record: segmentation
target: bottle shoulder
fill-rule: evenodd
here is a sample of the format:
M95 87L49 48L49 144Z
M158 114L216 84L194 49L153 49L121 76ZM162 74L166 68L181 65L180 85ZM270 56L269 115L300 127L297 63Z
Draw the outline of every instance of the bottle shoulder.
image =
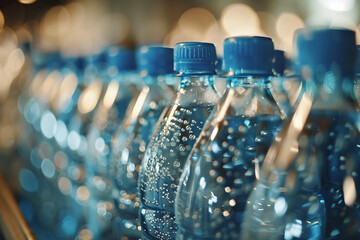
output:
M281 111L274 98L271 92L269 87L250 87L239 86L233 87L227 89L224 95L218 103L216 107L216 112L222 111L224 116L233 117L245 116L246 117L253 117L266 114L271 115L277 115L283 118Z

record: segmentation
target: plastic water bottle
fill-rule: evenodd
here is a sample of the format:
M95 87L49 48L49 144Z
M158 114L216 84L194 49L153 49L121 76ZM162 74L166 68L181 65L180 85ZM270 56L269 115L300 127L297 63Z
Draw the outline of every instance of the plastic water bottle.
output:
M56 107L56 102L59 86L61 86L63 80L61 72L64 67L64 59L60 58L59 53L49 55L45 69L44 76L39 79L40 75L36 75L30 85L29 100L24 109L24 117L31 123L33 131L32 135L34 144L29 154L31 158L24 163L27 168L22 169L19 175L20 180L25 190L29 190L29 184L32 184L36 189L36 195L30 195L30 201L34 211L33 216L33 222L38 222L44 228L49 229L49 236L59 236L58 228L62 220L60 216L62 212L58 210L64 208L63 199L59 198L59 193L57 190L54 160L55 145L54 134L55 136L56 122L55 113L60 111ZM36 109L38 111L31 111Z
M353 97L352 84L356 56L355 39L355 33L349 30L335 29L325 29L321 30L302 30L297 33L297 68L303 80L305 91L300 100L293 117L288 121L280 135L276 137L276 141L271 147L265 159L259 181L248 200L245 221L242 227L242 239L359 239L360 235L359 172L359 117Z
M123 121L127 107L130 103L133 96L137 91L135 84L131 81L134 74L135 66L135 56L134 51L113 46L107 50L107 73L104 79L105 84L104 91L100 100L95 110L94 116L90 125L87 137L89 149L85 157L86 170L87 174L86 180L86 184L90 194L89 198L87 220L88 227L95 238L109 238L113 237L111 222L113 215L114 208L111 199L111 191L112 189L108 173L111 155L111 143L112 137L121 122Z
M40 98L41 89L42 83L53 69L50 67L53 63L53 59L50 60L50 55L43 55L43 61L33 67L34 75L29 84L30 89L24 91L18 101L19 110L23 115L24 119L23 126L19 125L23 133L18 141L18 151L23 160L23 165L19 172L19 181L21 188L21 200L19 204L22 210L24 210L26 214L27 220L31 221L31 224L37 234L41 235L38 230L45 226L44 225L40 218L41 202L45 199L43 195L48 193L49 185L44 179L44 177L41 171L41 161L37 161L33 154L36 150L43 137L39 128L35 128L34 126L38 125L40 117L43 112L43 109L47 109L49 101L45 98ZM36 82L38 88L30 87L35 85Z
M221 97L224 94L227 88L227 85L226 74L223 70L222 65L223 67L223 59L222 57L218 57L217 59L216 68L216 73L217 73L214 77L214 84L215 88Z
M238 226L242 223L244 209L246 205L246 201L253 186L265 155L273 140L275 134L282 122L283 116L270 91L270 79L272 75L272 62L274 51L273 43L270 38L260 37L231 37L224 40L224 67L229 76L227 80L227 90L206 123L202 132L190 154L181 176L176 199L176 219L178 223L178 234L177 239L239 239Z
M273 72L274 76L272 79L270 88L277 103L280 107L284 116L288 117L292 115L293 111L293 106L295 103L299 94L300 93L296 91L299 89L299 82L297 77L291 76L284 76L284 72L287 67L287 60L284 51L280 50L275 50L274 55Z
M357 63L355 69L355 79L354 88L355 96L357 100L359 107L360 105L360 45L357 45Z
M154 131L153 136L146 150L142 164L139 178L140 210L140 222L144 239L175 239L177 231L177 225L175 219L175 208L174 204L176 191L185 161L205 122L219 98L213 86L213 76L215 72L216 52L213 44L196 42L186 42L176 44L174 50L174 69L179 72L180 80L176 98L165 109Z
M139 204L139 198L137 192L137 186L140 167L146 147L152 135L152 133L159 118L166 105L170 102L175 95L173 87L168 85L167 78L174 78L173 69L173 49L159 46L144 46L139 49L137 53L137 64L139 72L144 81L144 87L134 100L134 104L128 108L129 118L125 120L117 139L126 139L124 143L115 150L114 159L113 161L115 174L115 183L113 195L116 208L115 230L117 239L127 238L128 239L137 239L141 238L141 230L138 218Z
M85 227L87 214L86 212L90 197L90 193L89 189L86 185L87 170L86 166L85 157L89 149L86 137L88 132L98 104L100 99L104 84L106 60L104 51L102 53L90 55L85 58L84 78L79 86L79 93L76 104L76 108L71 117L67 126L66 145L62 150L63 154L62 156L66 161L66 167L59 176L63 182L59 186L64 189L61 191L68 196L68 201L67 205L73 210L73 214L76 216L76 220L72 221L76 231L82 231L81 228Z

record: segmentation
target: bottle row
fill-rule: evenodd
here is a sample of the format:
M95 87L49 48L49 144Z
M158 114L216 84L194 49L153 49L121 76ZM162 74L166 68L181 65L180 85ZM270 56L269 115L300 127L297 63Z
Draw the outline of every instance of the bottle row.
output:
M18 125L21 135L18 145L18 151L22 158L22 167L18 176L22 191L19 205L39 239L223 239L360 239L360 122L359 107L360 65L357 61L358 50L354 31L342 29L302 29L297 31L294 44L295 48L290 65L281 50L275 50L271 38L256 36L230 37L224 40L224 56L218 60L214 44L199 42L180 42L173 48L152 45L140 47L136 52L115 46L109 47L100 53L85 57L61 57L58 53L44 54L28 51L33 66L27 86L18 98L18 107L21 114Z

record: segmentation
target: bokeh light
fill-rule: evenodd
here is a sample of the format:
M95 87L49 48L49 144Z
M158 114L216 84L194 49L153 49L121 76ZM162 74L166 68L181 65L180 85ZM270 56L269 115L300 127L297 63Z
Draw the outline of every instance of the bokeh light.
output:
M25 4L31 4L37 1L38 0L18 0L20 3Z
M3 14L1 10L0 11L0 32L1 32L5 24L5 19Z
M245 4L237 3L229 5L223 9L221 16L221 24L224 29L229 36L242 35L258 35L260 31L260 23L259 18L256 12L249 6Z
M81 95L78 102L78 106L79 112L84 114L89 112L93 110L97 104L100 97L101 92L102 88L102 84L101 81L94 81L89 85Z
M188 41L204 41L211 42L206 36L208 29L215 24L217 24L216 18L214 16L210 11L204 8L194 7L196 8L191 8L182 13L179 19L177 24L172 31L171 30L165 38L163 42L167 45L174 46L177 42Z
M305 26L303 22L300 17L293 13L287 12L280 14L276 21L276 31L277 35L281 41L281 48L285 50L286 51L291 52L292 48L293 38L293 36L296 30Z
M355 0L318 0L320 4L324 6L324 7L334 11L347 11L352 10L355 4Z
M226 33L218 22L214 22L207 30L206 34L205 32L204 41L206 42L210 42L214 44L216 48L216 52L218 56L223 56L223 42L227 35Z
M179 19L178 23L178 27L181 32L186 35L195 39L202 39L206 32L209 27L216 22L216 20L213 14L208 10L204 8L195 7L197 8L193 8L189 9L183 13Z

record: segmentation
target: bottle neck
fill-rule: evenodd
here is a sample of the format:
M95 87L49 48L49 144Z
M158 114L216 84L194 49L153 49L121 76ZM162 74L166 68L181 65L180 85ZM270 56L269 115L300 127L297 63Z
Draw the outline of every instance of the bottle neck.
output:
M218 117L220 119L226 117L248 117L250 118L266 114L275 115L282 119L285 118L282 114L280 109L270 91L270 77L258 77L249 76L245 77L232 77L227 79L228 84L227 89L224 95L218 103L214 112L215 121Z
M184 75L180 77L180 79L178 89L179 90L190 87L198 86L207 87L212 87L214 86L213 79L213 75Z
M270 87L270 77L268 76L261 76L257 77L251 76L243 76L239 77L231 77L227 79L227 86L228 88L245 87L255 87L262 88L262 87L266 88Z
M148 86L155 85L162 82L161 80L163 79L162 76L154 76L148 75L142 78L145 86Z
M181 75L180 77L175 104L188 105L215 105L219 99L219 95L216 91L214 87L213 80L213 75Z
M303 82L304 91L308 92L313 98L313 109L324 110L354 110L358 109L355 99L353 88L353 81L354 81L352 77L343 77L339 74L333 71L325 71L320 73L314 74L308 74L304 73L301 75Z

